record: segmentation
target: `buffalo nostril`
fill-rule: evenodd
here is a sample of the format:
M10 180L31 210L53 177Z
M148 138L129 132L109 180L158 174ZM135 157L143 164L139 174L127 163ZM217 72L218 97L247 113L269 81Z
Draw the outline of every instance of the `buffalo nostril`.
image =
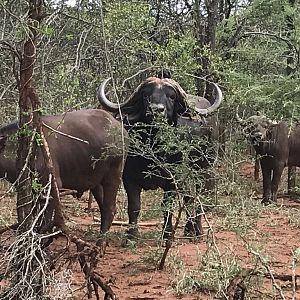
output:
M259 132L257 132L253 135L257 137L262 137L263 135L263 133Z
M160 104L152 104L151 107L152 110L158 112L162 113L163 111L164 113L165 109L164 105Z

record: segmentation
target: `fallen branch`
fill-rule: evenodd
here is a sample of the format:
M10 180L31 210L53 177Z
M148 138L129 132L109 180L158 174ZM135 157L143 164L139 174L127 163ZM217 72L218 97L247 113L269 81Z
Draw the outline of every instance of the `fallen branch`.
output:
M20 223L14 223L14 224L2 226L0 228L0 234L1 234L9 230L16 230L18 228L19 224Z
M70 195L76 198L78 198L78 191L74 190L67 190L63 189L62 191L60 188L59 193L60 197L68 195Z
M159 226L163 224L162 222L140 222L136 225L140 226L149 227L154 227ZM128 222L126 221L113 221L112 224L114 226L128 226ZM98 222L102 221L99 218L95 217L94 216L94 221Z
M84 273L88 283L88 293L91 297L92 293L92 285L94 288L94 292L97 299L99 299L98 288L96 287L100 286L105 293L104 300L115 300L116 296L109 285L102 281L101 277L95 270L98 261L98 257L103 257L105 249L101 247L95 246L79 238L75 235L70 234L69 237L72 242L76 244L78 253L78 259L83 272Z
M277 279L281 281L289 281L293 282L294 279L295 281L295 286L297 286L296 281L296 280L300 278L300 275L295 275L279 274L275 274L273 273L271 278L271 275L269 273L265 273L265 274L262 275L267 278L272 279L272 277L275 279Z
M163 225L163 222L139 222L138 224L137 222L137 226L148 227L155 227ZM128 221L113 221L112 224L112 226L129 226ZM93 220L96 222L101 222L101 219L95 216L94 215ZM177 228L182 228L185 226L181 225L178 225ZM203 228L210 228L207 226L203 226Z
M275 279L282 281L291 281L295 280L295 281L300 278L300 275L279 274L272 272L272 276L269 271L264 273L258 270L250 269L244 269L245 274L244 277L250 275L257 276L261 276L270 279L274 278Z
M252 269L244 269L237 273L235 277L231 280L227 288L227 295L230 300L235 299L241 299L241 300L245 299L247 290L244 283L247 278L254 276L258 276L266 278L271 279L273 284L275 288L280 294L281 299L285 299L285 298L279 285L274 280L287 281L291 281L293 285L294 295L297 288L297 281L300 277L300 275L296 275L294 274L290 275L286 274L277 274L272 272L269 266L264 265L268 272L261 272L260 270ZM275 287L274 282L276 285Z
M59 189L59 191L60 197L68 195L70 195L76 198L79 198L79 195L78 191L74 190L66 189ZM11 192L7 192L7 191L5 192L0 192L0 197L5 196L6 196Z

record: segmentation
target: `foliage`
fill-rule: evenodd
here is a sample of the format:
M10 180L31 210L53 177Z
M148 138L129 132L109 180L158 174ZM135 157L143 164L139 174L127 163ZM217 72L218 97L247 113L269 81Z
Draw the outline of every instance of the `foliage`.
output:
M218 249L213 245L208 245L208 250L204 253L198 253L198 257L199 261L198 264L194 270L189 270L179 258L175 256L171 256L169 260L168 266L173 274L172 286L176 293L176 294L180 295L197 291L212 292L216 293L216 297L220 297L224 295L231 279L240 272L241 269L239 260L230 253L224 253L221 258Z
M124 95L145 77L157 71L148 67L166 67L172 69L174 75L188 91L195 92L196 86L193 78L185 75L195 73L200 66L195 53L197 46L197 37L193 28L193 20L189 14L191 7L181 4L148 1L129 1L115 0L109 2L91 1L83 1L73 6L66 5L64 1L57 2L47 1L47 9L50 14L40 29L40 42L37 49L39 54L35 74L36 84L46 112L60 112L72 109L97 106L94 97L95 89L102 79L114 75L120 94ZM226 88L227 105L241 103L251 113L261 109L274 118L299 116L298 91L298 65L297 56L299 36L298 5L292 6L288 0L282 1L277 0L267 1L256 0L242 3L237 2L228 18L220 18L217 34L217 48L213 56L208 49L208 54L212 68L222 79ZM24 1L20 1L18 5L10 6L9 1L3 1L0 12L3 20L2 41L8 42L12 47L17 49L21 40L27 33ZM14 117L16 110L17 93L12 72L12 62L6 47L2 47L1 100L4 111L2 122ZM291 54L294 58L294 76L287 76L286 71L289 52L289 42L293 47ZM121 85L123 80L142 69L149 70L133 79L126 86ZM292 18L295 29L288 30L287 23L288 16Z
M230 17L228 21L224 20L219 30L219 35L221 40L230 39L240 30L240 34L235 38L234 45L227 53L227 58L230 57L228 67L228 71L223 73L227 83L229 84L231 97L229 105L240 103L242 107L246 107L249 114L259 111L264 112L269 116L277 119L294 117L298 118L300 110L298 98L299 67L298 54L299 37L297 35L297 29L299 25L299 6L292 6L289 1L260 1L255 1L236 16ZM292 21L292 26L288 27L288 18L290 17ZM289 65L293 69L291 74L287 71Z
M46 4L46 21L40 26L34 80L43 108L43 113L55 113L98 106L95 96L96 89L102 80L110 76L114 78L114 92L111 98L119 96L121 103L142 80L164 68L170 69L173 77L187 92L202 95L204 91L198 80L199 73L210 80L218 80L225 93L225 101L219 115L226 122L227 154L218 162L223 168L218 175L217 207L212 214L222 215L222 227L244 237L254 227L261 210L254 193L256 185L238 177L240 163L246 157L235 156L237 152L244 154L245 146L238 137L233 119L237 105L249 115L259 111L274 119L300 120L299 81L300 7L298 1L281 0L225 1L208 1L202 4L200 11L200 24L196 24L197 14L195 1L134 1L116 0L108 1L92 0L76 1L76 5L70 5L64 0L57 1L49 0ZM1 64L0 85L1 124L15 119L18 112L18 93L15 74L19 72L20 65L17 58L12 59L12 53L17 54L29 32L26 13L26 1L3 0L0 4L1 31L0 38L0 60ZM180 131L167 126L156 135L157 142L165 147L157 152L151 151L151 143L141 144L138 138L132 141L140 153L144 153L155 163L163 164L169 176L175 176L180 188L180 196L195 196L201 204L211 207L212 198L196 194L195 184L203 185L201 174L192 171L190 167L193 162L187 154L191 146L204 143L189 137L184 127ZM235 273L239 271L239 266L234 257L226 258L221 265L216 248L211 248L203 258L201 268L202 273L199 278L182 267L180 275L175 281L176 290L186 292L196 289L214 288L219 291L224 290ZM216 48L211 47L208 24L209 3L222 3L227 7L218 6L216 36ZM166 153L175 155L180 151L183 155L183 163L173 166L159 159ZM144 219L157 217L161 211L156 203L155 209L144 212ZM290 222L298 227L297 211L291 210L289 216ZM150 253L145 261L154 263L161 252ZM178 202L169 208L175 213L178 209ZM209 61L208 66L201 64L203 57ZM73 206L76 213L82 213L78 207ZM36 181L35 189L39 190L40 186ZM0 223L8 221L1 218ZM158 175L150 172L149 176Z

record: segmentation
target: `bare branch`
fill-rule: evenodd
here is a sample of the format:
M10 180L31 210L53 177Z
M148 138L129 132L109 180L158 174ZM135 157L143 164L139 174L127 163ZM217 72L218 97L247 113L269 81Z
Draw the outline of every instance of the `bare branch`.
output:
M60 135L68 137L68 138L76 140L84 143L89 144L89 142L85 140L79 139L81 138L75 137L70 135L57 130L51 127L43 122L42 121L42 125L54 132L60 134Z
M272 33L265 32L261 32L257 31L259 32L246 32L240 37L243 38L254 35L259 35L268 37L276 39L286 43L289 47L290 49L294 49L295 52L298 53L298 51L296 47L292 42L292 41L287 38L283 37L280 35Z

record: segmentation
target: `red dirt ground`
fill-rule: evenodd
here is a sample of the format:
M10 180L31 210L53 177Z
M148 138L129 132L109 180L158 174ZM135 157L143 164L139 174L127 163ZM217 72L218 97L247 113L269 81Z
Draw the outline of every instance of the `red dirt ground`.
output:
M144 257L157 249L156 243L151 239L142 244L138 244L134 250L122 247L122 242L114 237L108 247L104 258L100 261L98 270L106 281L111 280L113 289L119 300L140 300L167 299L171 300L180 299L188 300L205 299L214 299L214 292L197 292L190 294L183 294L177 295L172 288L171 284L174 279L174 270L168 264L165 271L156 271L154 264L146 264ZM270 211L266 208L258 220L257 225L247 238L248 242L256 243L266 241L263 245L269 260L269 264L273 273L277 275L292 275L291 268L293 260L293 251L300 246L300 230L290 224L288 218L275 210ZM221 254L226 254L236 258L241 265L246 268L254 268L253 257L248 252L244 241L235 233L227 231L218 226L219 217L207 215L215 232L216 243ZM191 242L185 239L176 239L169 256L180 258L184 264L183 270L187 273L196 269L200 259L207 249L207 237L205 236L201 242ZM251 292L251 299L276 299L270 279L263 279L261 287ZM275 281L281 287L286 299L292 299L292 292L291 281ZM79 289L83 283L83 278L77 265L73 270L73 289ZM85 217L84 222L81 217L72 217L76 222L81 224L77 232L84 232L86 227L93 223L92 217ZM285 199L279 199L284 207L294 206L300 208L299 204ZM76 291L70 299L88 299L83 291ZM119 232L124 232L126 228L118 226L113 226L112 230L117 236ZM140 231L160 231L160 228L148 228L142 227ZM300 299L300 290L296 290L295 299ZM300 276L300 267L296 267L296 275ZM103 294L99 299L103 299Z
M169 254L169 259L164 271L156 271L154 262L159 256L155 255L157 249L165 250L157 246L156 238L151 238L141 243L137 243L135 247L124 247L122 237L127 227L114 225L111 230L111 240L107 248L105 256L99 260L97 271L101 274L103 281L111 281L110 285L119 300L154 300L159 299L178 300L214 299L215 292L207 290L199 292L177 294L172 287L172 281L179 282L176 273L188 275L198 269L199 262L207 250L208 230L206 225L204 238L196 243L182 238L182 228L179 228L178 236ZM247 245L253 246L253 252L257 251L253 245L263 250L268 259L267 263L274 275L292 275L293 252L300 246L300 230L297 218L300 204L285 197L280 199L278 208L264 208L255 226L247 235L247 243L234 232L227 231L220 225L223 217L208 213L207 217L214 232L216 244L222 258L223 264L227 263L227 258L232 257L244 268L255 269L255 261L247 249ZM78 263L74 262L67 273L54 276L57 281L51 294L51 299L88 299L85 286L85 280ZM72 202L77 200L67 199L64 203L65 207L69 212L73 232L93 242L93 237L99 226L84 210L87 206L86 200L80 201L76 209L72 208ZM300 299L300 288L293 294L291 281L283 281L275 278L276 283L281 289L283 296L275 296L275 291L270 279L262 277L260 286L249 289L246 293L248 299ZM158 233L162 229L158 226L141 226L141 234L150 233ZM249 176L253 169L249 166L244 166L245 176ZM53 247L59 248L64 245L64 240L57 240ZM300 266L296 266L295 275L300 276ZM100 290L100 299L104 299L104 294ZM254 281L259 282L259 277L254 277ZM295 222L291 221L291 211ZM97 211L94 216L99 216Z

